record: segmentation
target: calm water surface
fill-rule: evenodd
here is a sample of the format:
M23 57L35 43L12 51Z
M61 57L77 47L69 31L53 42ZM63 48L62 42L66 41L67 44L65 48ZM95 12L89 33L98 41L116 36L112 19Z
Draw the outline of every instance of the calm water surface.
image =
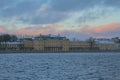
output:
M120 80L120 53L80 53L80 54L78 53L54 54L47 53L43 54L36 54L38 53L26 54L21 53L17 54L0 54L0 80Z

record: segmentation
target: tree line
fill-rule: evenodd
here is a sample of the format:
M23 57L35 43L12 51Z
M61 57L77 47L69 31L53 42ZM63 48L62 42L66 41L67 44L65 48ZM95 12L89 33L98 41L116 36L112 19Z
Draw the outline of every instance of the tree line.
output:
M1 34L3 35L0 35L0 42L11 42L19 40L18 39L16 35L5 34Z

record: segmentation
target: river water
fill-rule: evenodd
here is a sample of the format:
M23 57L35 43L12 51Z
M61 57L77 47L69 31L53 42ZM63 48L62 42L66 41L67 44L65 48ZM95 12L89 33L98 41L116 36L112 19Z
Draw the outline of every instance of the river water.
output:
M120 80L120 53L42 53L44 54L32 53L28 54L24 53L19 53L15 54L0 54L0 80Z

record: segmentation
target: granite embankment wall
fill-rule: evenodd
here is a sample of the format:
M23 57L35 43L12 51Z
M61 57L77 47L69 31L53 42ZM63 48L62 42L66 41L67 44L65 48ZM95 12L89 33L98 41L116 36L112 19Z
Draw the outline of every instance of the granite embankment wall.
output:
M52 51L19 51L21 50L17 51L13 51L8 50L4 51L0 51L0 55L2 53L79 53L84 52L88 53L95 52L120 52L120 50L88 50L74 51L65 51L67 52L63 51L56 51L58 52Z

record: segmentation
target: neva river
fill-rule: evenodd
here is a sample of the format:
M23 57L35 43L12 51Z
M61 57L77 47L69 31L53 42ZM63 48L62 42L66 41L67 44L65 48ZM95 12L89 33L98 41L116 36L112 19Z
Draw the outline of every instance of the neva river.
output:
M0 80L120 80L120 53L79 53L66 53L61 54L51 53L53 54L47 53L39 54L35 53L29 54L20 53L18 54L0 54Z

